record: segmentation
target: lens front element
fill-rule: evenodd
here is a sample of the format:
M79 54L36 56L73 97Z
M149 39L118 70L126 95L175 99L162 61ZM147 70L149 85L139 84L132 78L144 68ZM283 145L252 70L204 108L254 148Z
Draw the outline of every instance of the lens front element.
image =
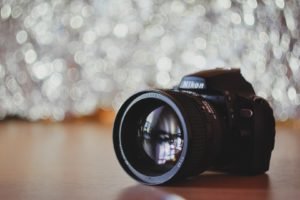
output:
M140 128L138 135L141 144L143 149L148 156L158 165L166 165L166 169L176 164L182 150L183 144L183 136L182 131L180 125L179 119L171 108L167 106L160 106L147 115Z

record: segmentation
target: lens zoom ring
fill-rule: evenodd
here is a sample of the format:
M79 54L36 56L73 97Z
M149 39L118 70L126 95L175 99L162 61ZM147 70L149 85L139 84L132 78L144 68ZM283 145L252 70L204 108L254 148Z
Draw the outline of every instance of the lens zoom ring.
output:
M209 164L209 160L207 159L207 155L209 147L208 138L208 125L210 122L207 117L205 111L200 108L203 104L199 99L198 103L191 95L183 93L179 93L171 91L168 91L169 94L175 98L182 107L184 112L184 116L186 117L186 124L189 130L190 135L189 136L189 146L187 154L183 165L181 170L178 175L178 178L183 178L196 175L207 169Z

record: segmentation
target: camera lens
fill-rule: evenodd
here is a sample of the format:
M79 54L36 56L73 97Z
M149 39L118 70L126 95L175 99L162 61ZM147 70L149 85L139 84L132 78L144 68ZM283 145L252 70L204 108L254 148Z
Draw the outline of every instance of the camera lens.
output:
M147 155L157 164L168 170L175 165L179 157L182 150L183 144L183 135L179 120L175 112L168 106L164 105L154 109L153 111L148 114L144 120L142 120L142 123L139 129L138 136L140 140L140 144Z
M147 91L135 95L128 99L120 109L117 115L114 126L113 135L114 148L118 159L121 165L128 174L137 180L146 184L155 185L167 183L198 174L208 168L219 146L220 136L219 122L215 115L214 109L206 101L202 101L200 97L195 98L190 95L182 93L170 91Z

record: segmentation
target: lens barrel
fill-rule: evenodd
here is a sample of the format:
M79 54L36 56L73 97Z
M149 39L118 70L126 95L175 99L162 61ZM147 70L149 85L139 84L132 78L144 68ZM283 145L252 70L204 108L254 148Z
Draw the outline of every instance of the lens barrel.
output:
M200 97L185 93L172 91L158 90L156 91L146 91L138 93L127 100L118 112L114 125L113 138L115 152L121 165L128 174L138 181L150 185L158 185L172 182L199 174L210 167L218 152L221 140L221 130L218 116L213 107L206 101Z

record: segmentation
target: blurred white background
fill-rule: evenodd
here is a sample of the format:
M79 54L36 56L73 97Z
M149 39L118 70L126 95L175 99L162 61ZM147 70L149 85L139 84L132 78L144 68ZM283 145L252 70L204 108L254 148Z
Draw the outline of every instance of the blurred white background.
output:
M166 88L177 84L183 75L200 70L225 66L240 67L245 78L252 83L258 95L268 99L272 105L277 119L282 120L299 116L300 94L300 78L299 59L300 53L299 16L299 1L269 0L187 0L183 1L159 0L83 0L79 1L43 0L1 0L0 5L0 119L12 115L34 120L49 118L55 120L62 120L68 115L80 116L89 114L99 107L117 109L128 96L141 89L156 87Z

